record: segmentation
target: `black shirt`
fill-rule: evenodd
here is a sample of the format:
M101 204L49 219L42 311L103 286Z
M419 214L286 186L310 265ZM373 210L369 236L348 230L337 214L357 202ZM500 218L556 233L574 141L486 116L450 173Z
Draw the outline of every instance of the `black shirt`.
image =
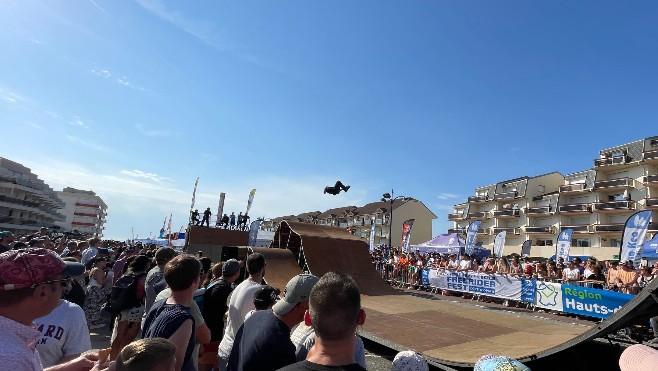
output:
M166 304L166 298L154 303L144 323L144 328L142 334L142 338L152 338L156 337L168 339L175 333L186 320L192 319L192 330L185 354L181 371L192 371L195 369L192 358L193 349L196 344L195 337L195 327L194 320L190 312L190 308L177 304Z
M254 312L244 323L237 332L228 362L227 371L273 371L296 362L295 347L290 339L290 330L288 325L276 318L271 309L267 310Z
M311 362L307 360L305 360L282 368L278 371L366 371L366 369L356 363L348 365L336 366L329 366L317 364Z
M221 341L223 336L224 322L224 315L228 309L227 300L233 290L232 284L221 278L220 279L210 284L207 288L203 296L204 305L203 308L203 317L207 325L211 332L211 341Z

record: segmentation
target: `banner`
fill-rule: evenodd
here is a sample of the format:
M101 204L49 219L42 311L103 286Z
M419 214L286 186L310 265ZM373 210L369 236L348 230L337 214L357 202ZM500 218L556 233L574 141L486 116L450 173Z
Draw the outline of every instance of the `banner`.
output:
M192 201L190 210L192 210L194 209L195 201L195 197L198 184L199 180L199 177L197 177L195 181L193 192Z
M169 220L167 234L168 232L168 245L171 246L172 234L172 219L173 213L171 213L170 216Z
M604 290L571 285L565 285L542 281L537 281L535 300L536 307L557 311L605 319L613 315L616 311L620 309L634 297L633 295Z
M223 214L224 205L225 199L225 193L221 191L220 195L218 207L218 211L216 215L216 227L220 226L221 221Z
M466 254L471 255L473 252L475 245L475 243L476 235L479 229L481 222L479 221L475 221L471 223L470 223L467 230L466 243L465 250Z
M557 243L556 259L562 257L565 262L569 260L569 253L571 245L572 229L564 229L560 234L558 238Z
M371 224L369 240L369 248L370 252L373 252L375 248L375 234L376 224L374 220L371 220Z
M251 208L256 191L256 189L251 189L253 190L249 193L249 197L247 207L245 214L245 216L248 215Z
M416 219L408 219L403 223L402 236L402 243L401 247L403 252L408 253L408 248L411 235L411 232L413 224L415 220Z
M259 231L261 223L261 220L255 220L257 221L253 221L250 225L248 246L256 246L257 242L258 231Z
M639 267L642 256L643 246L644 241L648 228L650 219L652 214L652 210L644 210L636 213L630 216L626 222L622 237L622 242L620 254L620 261L632 260L634 267Z
M465 272L457 272L442 270L430 269L428 273L428 278L430 286L453 291L457 291L483 295L519 301L522 300L523 281L527 279L505 275Z
M530 240L526 240L522 245L521 250L521 254L522 256L527 255L525 256L530 256L531 246L532 241Z
M494 245L493 250L495 257L499 257L503 256L503 253L506 236L506 231L501 231L501 232L497 234L494 240Z

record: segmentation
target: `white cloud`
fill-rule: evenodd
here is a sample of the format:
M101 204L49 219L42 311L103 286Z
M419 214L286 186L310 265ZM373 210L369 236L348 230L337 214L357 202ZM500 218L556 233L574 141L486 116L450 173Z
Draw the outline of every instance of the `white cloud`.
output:
M28 40L30 41L30 42L34 44L39 44L43 43L39 40L32 38Z
M108 78L111 77L111 73L107 70L105 69L101 70L91 69L90 72L96 75L104 78Z
M44 128L41 126L35 123L31 122L27 122L27 125L34 128L39 130L43 130Z
M128 87L132 89L144 91L145 89L141 87L137 86L130 82L128 78L124 76L116 79L116 82L123 86Z
M460 196L455 194L449 193L442 193L438 195L437 198L441 200L455 199L459 197Z
M99 5L93 0L89 0L95 7L105 14L110 17L112 17L106 10Z
M5 88L0 87L0 100L13 104L16 103L23 102L26 100L25 99L15 92Z
M146 136L153 137L172 137L173 135L172 131L166 130L160 130L150 129L146 128L143 124L139 123L137 123L136 125L135 123L135 128L142 134Z
M69 121L69 124L74 126L81 127L87 129L89 129L89 126L84 122L83 122L81 118L77 116L74 116L72 120Z
M154 173L150 173L139 170L121 170L120 173L131 177L146 179L159 182L162 181L171 181L172 179L170 178L162 177Z
M111 153L112 151L107 147L98 144L94 142L91 142L81 138L75 136L67 135L66 134L66 138L73 143L83 146L96 151L107 153Z

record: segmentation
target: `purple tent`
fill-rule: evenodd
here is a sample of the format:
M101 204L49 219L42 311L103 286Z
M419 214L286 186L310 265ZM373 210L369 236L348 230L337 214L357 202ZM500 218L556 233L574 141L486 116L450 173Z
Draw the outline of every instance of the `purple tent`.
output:
M459 254L465 245L465 240L456 233L450 234L442 234L433 238L432 240L416 245L411 246L412 250L417 250L423 253L434 253L432 252L448 254Z

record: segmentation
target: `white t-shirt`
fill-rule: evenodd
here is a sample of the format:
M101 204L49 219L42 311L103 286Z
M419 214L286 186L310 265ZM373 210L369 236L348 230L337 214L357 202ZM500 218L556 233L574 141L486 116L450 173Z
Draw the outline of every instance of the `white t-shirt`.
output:
M227 323L225 327L225 332L218 349L218 354L221 358L228 359L230 355L235 337L241 325L244 323L245 317L251 310L255 309L254 300L255 291L260 287L260 283L247 279L238 285L231 294L229 301Z
M460 265L460 263L456 260L449 260L447 266L448 269L455 269L459 267Z
M36 347L39 352L44 368L58 364L63 357L70 355L83 353L91 349L91 344L89 332L83 309L77 305L66 300L62 300L59 306L46 316L34 320L37 330L42 333L42 338L38 341Z
M461 260L459 264L459 268L463 270L470 270L472 265L470 260Z
M578 278L579 274L579 270L576 268L571 269L567 268L564 268L563 270L563 274L565 279L573 280Z

